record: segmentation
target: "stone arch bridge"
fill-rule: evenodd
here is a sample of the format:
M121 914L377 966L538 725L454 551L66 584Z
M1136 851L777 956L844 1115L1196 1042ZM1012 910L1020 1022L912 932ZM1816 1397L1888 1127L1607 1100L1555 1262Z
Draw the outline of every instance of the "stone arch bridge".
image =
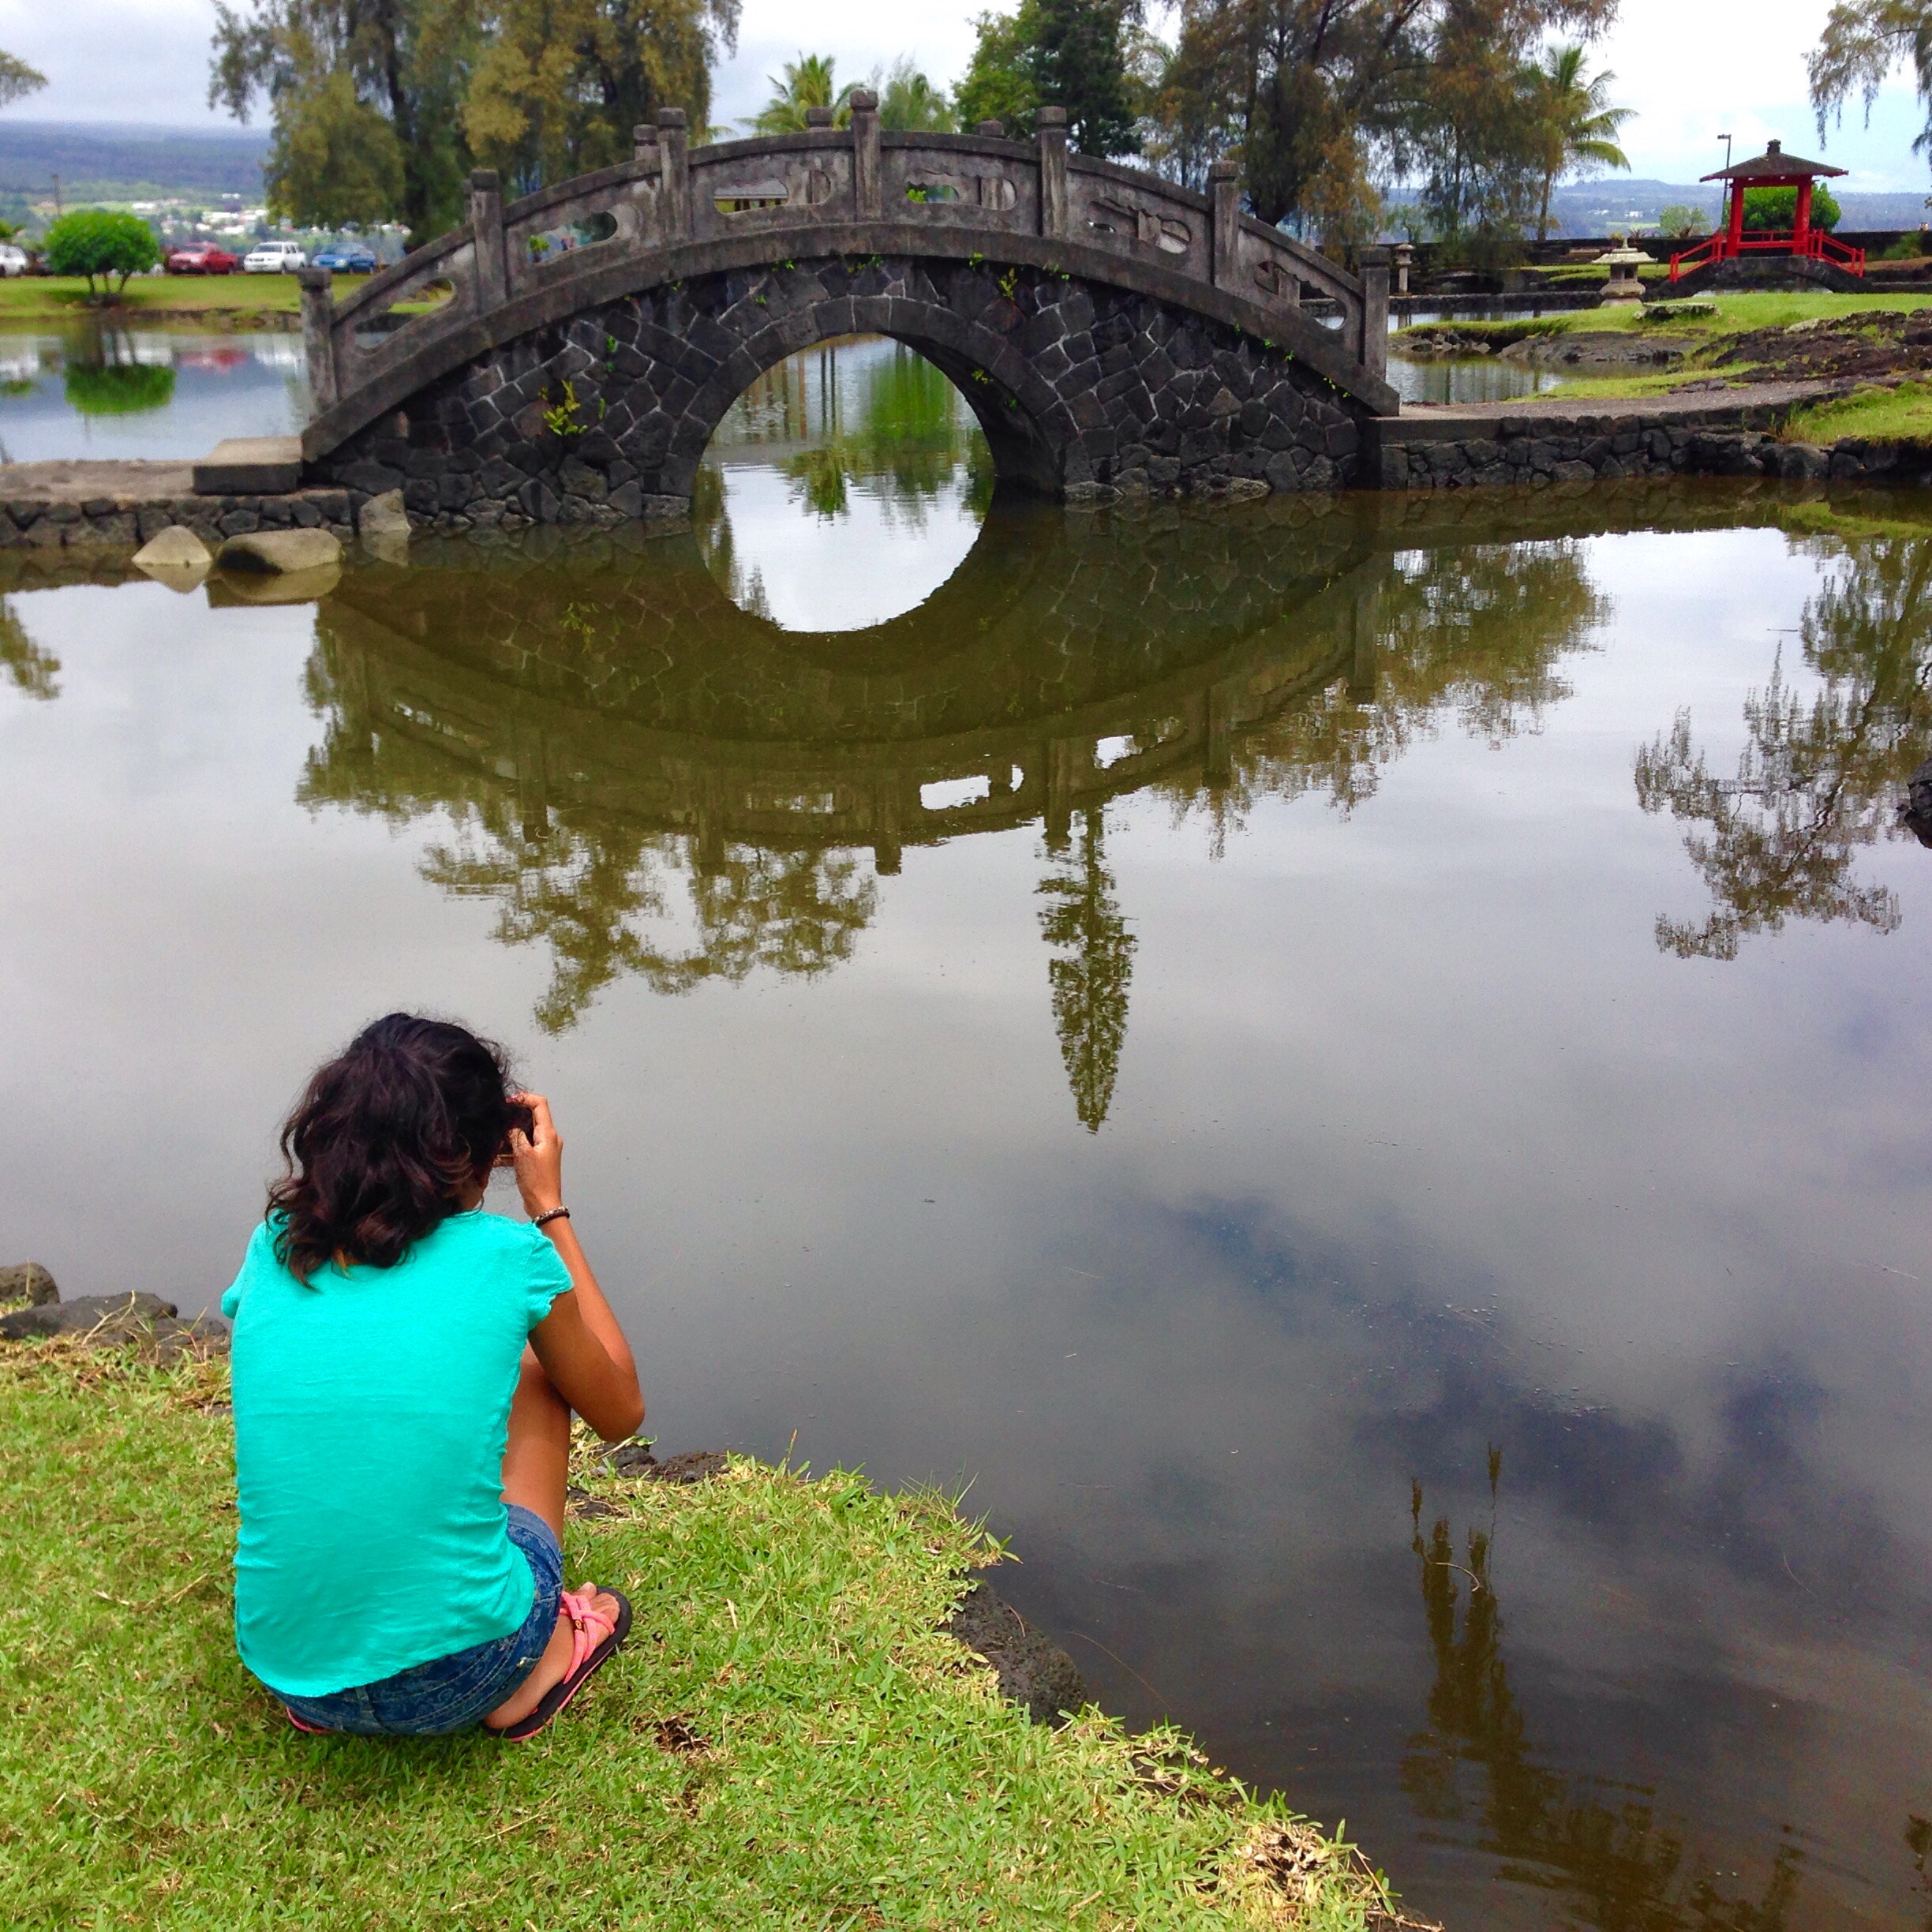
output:
M687 510L703 451L731 402L766 368L821 340L863 331L896 338L937 364L968 399L1005 482L1076 501L1140 494L1247 496L1354 481L1365 420L1398 409L1385 378L1387 268L1367 264L1360 277L1240 211L1233 170L1217 170L1208 196L1068 152L1064 113L1043 109L1037 139L881 132L872 96L859 94L844 130L821 109L803 133L688 149L680 110L637 130L634 159L504 205L493 174L471 176L469 224L413 253L338 305L323 272L303 271L305 344L317 413L302 438L309 478L372 494L402 486L413 514L452 528L530 522L608 523Z

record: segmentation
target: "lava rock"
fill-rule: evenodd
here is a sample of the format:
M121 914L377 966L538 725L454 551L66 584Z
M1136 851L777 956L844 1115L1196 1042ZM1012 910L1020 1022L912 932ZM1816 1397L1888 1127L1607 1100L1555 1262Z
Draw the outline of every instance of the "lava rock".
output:
M608 1457L607 1466L616 1473L634 1480L677 1484L695 1484L723 1474L728 1463L725 1453L718 1451L687 1451L661 1460L655 1456L651 1443L635 1440L620 1447Z
M111 1327L120 1332L135 1327L150 1328L158 1319L174 1319L179 1313L176 1305L144 1292L116 1295L80 1297L73 1300L40 1304L0 1317L0 1339L19 1340L65 1334L90 1334Z
M27 1340L62 1335L77 1335L95 1346L137 1345L165 1361L189 1353L209 1354L226 1351L230 1342L229 1326L218 1317L200 1316L186 1322L179 1320L178 1305L149 1294L137 1293L87 1297L30 1306L0 1317L0 1342Z
M255 530L233 536L223 544L217 560L223 569L247 573L283 575L325 569L341 565L343 553L341 542L327 530L298 528L277 530Z
M160 571L173 575L204 574L212 566L213 557L208 547L194 531L181 524L170 524L156 533L133 556L133 564L145 572Z
M1033 1722L1057 1726L1087 1701L1085 1686L1071 1657L1032 1626L983 1582L975 1582L941 1628L983 1659L994 1671L1001 1694L1025 1707Z
M39 1307L60 1301L58 1290L49 1271L36 1262L29 1261L16 1265L0 1267L0 1301L23 1302L30 1307Z

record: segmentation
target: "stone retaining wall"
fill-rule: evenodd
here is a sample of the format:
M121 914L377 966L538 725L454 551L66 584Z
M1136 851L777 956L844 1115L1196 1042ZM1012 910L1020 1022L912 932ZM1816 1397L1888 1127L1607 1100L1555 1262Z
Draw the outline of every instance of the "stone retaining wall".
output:
M1899 485L1932 483L1932 444L1848 439L1828 447L1780 441L1771 430L1774 411L1764 411L1765 420L1701 423L1651 415L1499 417L1488 434L1438 436L1426 432L1446 426L1394 418L1374 424L1366 481L1385 490L1437 489L1496 485L1530 486L1674 475L1766 476L1794 480L1866 481Z
M346 541L354 535L355 518L350 494L341 489L315 489L273 496L193 496L165 499L104 496L78 500L43 498L0 499L0 549L136 548L170 525L185 525L214 548L227 537L274 529L322 528Z

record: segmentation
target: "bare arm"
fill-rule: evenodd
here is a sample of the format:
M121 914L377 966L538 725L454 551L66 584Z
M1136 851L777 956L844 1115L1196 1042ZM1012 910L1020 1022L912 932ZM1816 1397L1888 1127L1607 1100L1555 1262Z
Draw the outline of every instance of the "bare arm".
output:
M548 1316L531 1331L531 1345L557 1392L608 1441L630 1436L643 1421L645 1409L632 1352L598 1284L569 1219L560 1217L546 1222L541 1232L550 1239L571 1275L572 1290L557 1297ZM534 1136L512 1133L511 1143L518 1183L526 1210L533 1217L563 1204L561 1172L562 1141L544 1097L526 1093L518 1097L533 1110Z

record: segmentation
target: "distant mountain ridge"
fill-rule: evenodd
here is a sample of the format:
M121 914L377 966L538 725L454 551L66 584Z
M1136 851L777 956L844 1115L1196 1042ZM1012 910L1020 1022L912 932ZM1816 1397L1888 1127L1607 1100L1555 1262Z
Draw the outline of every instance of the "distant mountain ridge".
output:
M193 129L140 125L37 122L0 114L0 194L39 199L51 194L54 174L61 177L62 200L133 198L137 190L259 199L263 192L261 170L271 139L266 126Z
M1714 219L1722 206L1720 184L1671 183L1653 179L1609 175L1559 185L1552 194L1552 208L1568 234L1601 235L1608 227L1637 221L1653 226L1665 207L1675 205L1698 208ZM1915 229L1932 217L1924 192L1859 193L1834 187L1833 193L1843 211L1840 227L1853 230Z

